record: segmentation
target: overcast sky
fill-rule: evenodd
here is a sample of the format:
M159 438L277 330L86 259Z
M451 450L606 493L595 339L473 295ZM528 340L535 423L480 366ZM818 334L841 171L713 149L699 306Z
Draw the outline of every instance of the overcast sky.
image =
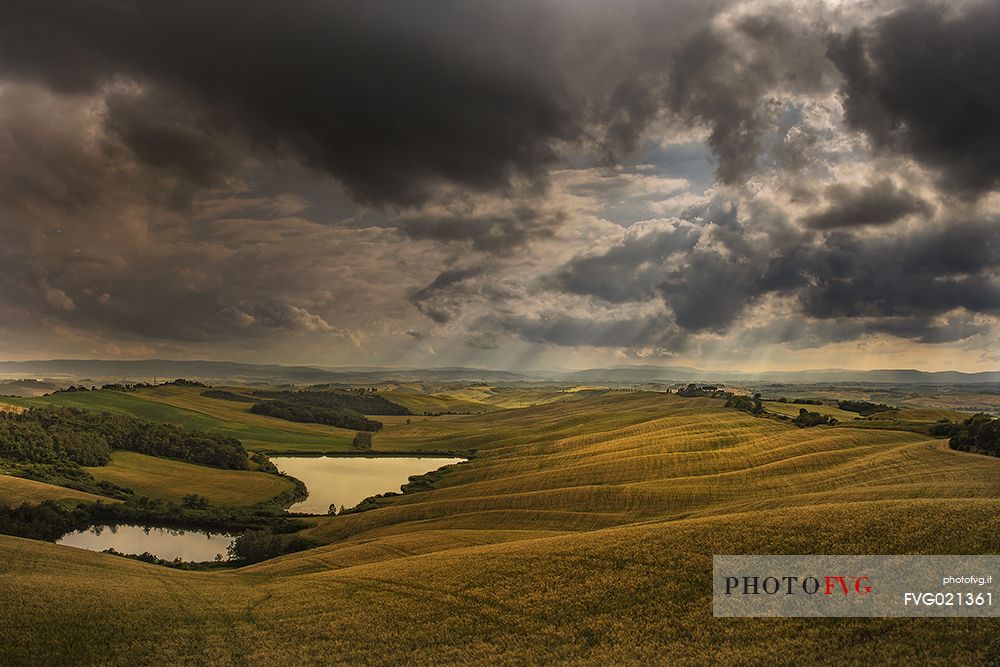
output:
M363 2L246 0L6 0L0 4L0 358L202 358L328 365L483 366L497 368L574 368L632 363L687 364L710 368L906 367L969 370L1000 369L1000 3L783 2L367 0Z

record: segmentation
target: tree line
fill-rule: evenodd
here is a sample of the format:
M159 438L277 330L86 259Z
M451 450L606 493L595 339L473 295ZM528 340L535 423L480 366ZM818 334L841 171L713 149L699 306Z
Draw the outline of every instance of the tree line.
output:
M248 470L248 453L240 442L234 437L167 424L152 422L129 416L86 411L73 408L46 407L32 409L19 414L0 412L0 458L26 463L54 464L66 462L82 466L99 466L108 464L113 450L131 451L226 469Z
M843 400L838 402L838 408L842 410L857 413L862 416L869 416L876 413L890 411L895 409L885 404L877 404L866 401L856 400Z
M250 413L275 417L296 422L316 423L365 432L378 432L384 424L376 420L369 419L364 415L408 415L412 414L406 407L392 402L379 395L370 393L327 391L256 391L253 395L263 400L251 406Z
M952 449L995 456L1000 456L1000 419L986 413L978 413L959 423L944 420L932 426L930 430L932 435L950 437L949 445Z

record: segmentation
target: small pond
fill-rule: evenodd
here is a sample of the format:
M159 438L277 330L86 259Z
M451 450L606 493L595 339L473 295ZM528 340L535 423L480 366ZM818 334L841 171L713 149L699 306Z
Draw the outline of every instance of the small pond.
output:
M111 548L123 554L140 554L148 552L161 559L168 560L180 559L184 561L212 561L219 555L228 560L227 549L234 539L232 535L194 530L128 525L96 526L64 535L56 543L96 551L103 551Z
M352 508L367 497L388 492L399 492L402 485L408 482L409 476L420 475L450 464L460 463L466 460L461 458L421 457L298 457L287 456L283 457L271 457L271 461L282 471L304 482L310 495L304 500L290 507L288 511L315 514L326 514L332 503L337 507Z

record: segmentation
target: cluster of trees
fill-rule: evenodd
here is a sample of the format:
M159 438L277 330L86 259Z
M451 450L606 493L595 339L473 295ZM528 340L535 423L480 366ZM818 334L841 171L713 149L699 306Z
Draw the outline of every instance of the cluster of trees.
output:
M818 399L808 399L798 398L790 400L785 397L780 397L776 400L782 403L786 403L806 405L823 405L822 401Z
M249 411L255 414L270 416L295 422L315 423L362 431L379 431L384 424L375 420L371 420L358 413L340 408L311 405L303 403L280 400L271 400L254 404Z
M801 408L798 415L792 421L793 424L801 428L807 428L822 425L834 425L838 423L835 418L815 412L809 411L805 408Z
M732 396L728 398L725 405L732 408L747 412L754 415L759 415L763 413L764 409L761 402L761 395L758 393L752 397L746 396Z
M112 450L125 450L228 469L244 470L249 467L247 453L242 444L233 437L148 421L128 416L93 412L69 408L46 407L33 409L19 414L0 412L0 458L33 463L52 463L66 461L83 466L98 466L108 463Z
M704 385L700 386L694 383L690 383L684 387L676 390L676 394L683 397L701 397L728 398L733 396L733 393L720 389L716 386L712 385Z
M0 506L0 533L25 538L54 541L66 533L87 524L89 517L89 511L82 507L68 508L50 499L36 504L25 503L17 507Z
M851 412L855 412L863 416L868 416L880 412L890 411L895 409L885 404L877 404L866 401L846 400L838 401L838 407L843 410Z
M66 461L82 466L100 466L110 462L111 448L104 437L94 432L75 428L52 419L43 419L39 409L19 414L0 412L0 458L23 463L55 464Z
M945 421L939 422L931 427L930 432L934 435L950 437L949 445L952 449L996 456L1000 456L1000 419L984 413L978 413L960 423Z
M101 385L101 391L132 392L145 388L152 387L152 385L145 383L114 383Z
M206 389L209 385L200 382L179 378L174 380L161 383L155 385L153 384L141 382L133 383L112 383L102 385L100 389L106 391L131 392L153 387L158 386L202 387ZM56 391L56 393L62 392L79 391L89 391L85 386L79 386L75 387L71 386L66 389Z
M379 395L366 392L336 391L256 391L254 396L264 400L253 405L250 411L255 414L271 416L297 422L316 423L367 432L376 432L382 428L382 423L368 418L363 415L408 415L413 413L403 406L392 402Z
M208 509L210 506L210 502L205 496L195 493L185 495L182 502L182 506L187 509Z
M404 406L393 402L380 395L369 392L343 391L256 391L253 395L265 399L278 400L322 407L339 408L367 415L411 415L412 413Z
M170 385L182 387L203 388L208 388L210 385L197 381L188 380L183 378L179 378L168 382L160 383L164 386L168 386Z
M314 547L318 544L296 535L288 535L276 534L266 530L249 530L235 539L228 549L230 558L248 564L270 559L285 554L300 551Z
M378 387L353 387L339 383L322 383L318 384L309 385L306 390L316 391L323 390L336 390L345 392L364 393L374 393L378 392ZM292 385L281 385L284 386L294 386Z

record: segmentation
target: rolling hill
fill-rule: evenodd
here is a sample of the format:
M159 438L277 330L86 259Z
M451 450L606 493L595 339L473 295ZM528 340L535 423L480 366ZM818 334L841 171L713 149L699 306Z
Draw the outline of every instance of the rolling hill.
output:
M843 426L805 430L721 407L721 401L634 392L614 393L481 415L423 418L389 424L375 438L376 450L476 450L471 461L457 466L428 491L391 497L377 510L304 520L302 533L326 545L231 572L183 572L19 538L0 537L0 628L7 640L0 648L0 663L53 662L70 646L89 661L116 664L145 662L279 665L295 662L519 664L539 662L713 664L860 664L907 661L923 664L982 664L1000 658L1000 640L991 619L714 619L711 614L711 555L721 553L994 553L1000 550L1000 459L951 451L945 442L915 433Z
M122 487L130 488L138 495L166 501L181 502L186 495L194 493L203 496L212 504L225 505L250 505L270 501L281 494L293 491L295 485L285 478L261 472L237 470L227 470L155 457L129 451L115 451L108 466L85 468L97 481L107 481Z
M355 431L317 424L298 423L250 413L250 404L202 396L203 389L165 385L131 392L109 391L62 392L36 398L2 398L0 403L24 407L51 405L115 413L233 436L239 439L250 449L271 452L349 450Z

